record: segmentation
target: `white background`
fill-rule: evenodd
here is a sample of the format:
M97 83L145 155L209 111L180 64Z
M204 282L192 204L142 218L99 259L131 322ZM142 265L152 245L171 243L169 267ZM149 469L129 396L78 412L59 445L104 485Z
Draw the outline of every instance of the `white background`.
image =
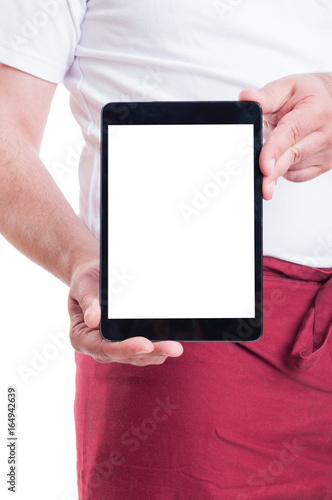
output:
M109 318L221 318L254 317L254 200L253 177L253 125L151 125L117 126L111 125L109 131L109 279L114 291L109 302ZM114 276L118 273L128 276L122 283L115 283Z
M51 275L20 254L0 236L0 304L1 318L0 385L0 498L22 500L77 500L76 479L76 459L73 411L75 366L73 350L68 340L67 287ZM78 183L77 172L79 152L82 146L80 132L71 115L67 92L61 86L56 93L43 143L42 158L76 211L78 207ZM6 442L7 432L7 388L10 384L16 387L18 399L17 416L17 473L17 494L7 492L6 475L8 471Z

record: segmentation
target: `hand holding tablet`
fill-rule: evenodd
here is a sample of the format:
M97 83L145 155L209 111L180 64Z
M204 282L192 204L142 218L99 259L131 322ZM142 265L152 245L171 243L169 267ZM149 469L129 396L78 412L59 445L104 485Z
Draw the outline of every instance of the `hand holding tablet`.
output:
M253 341L260 337L262 329L262 205L261 185L262 179L258 164L259 153L261 148L261 108L254 102L150 102L146 103L111 103L103 108L101 195L101 334L106 340L122 340L129 337L142 336L154 341L166 340L189 341Z

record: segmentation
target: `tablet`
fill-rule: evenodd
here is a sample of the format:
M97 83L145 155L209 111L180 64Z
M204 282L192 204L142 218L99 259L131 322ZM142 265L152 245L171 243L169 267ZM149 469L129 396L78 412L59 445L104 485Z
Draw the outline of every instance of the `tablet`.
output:
M262 112L258 104L253 102L204 101L200 102L161 102L109 103L102 110L101 163L101 267L100 271L101 335L106 340L117 341L136 336L142 336L152 340L247 342L258 340L262 332L262 177L259 167L259 156L262 140Z

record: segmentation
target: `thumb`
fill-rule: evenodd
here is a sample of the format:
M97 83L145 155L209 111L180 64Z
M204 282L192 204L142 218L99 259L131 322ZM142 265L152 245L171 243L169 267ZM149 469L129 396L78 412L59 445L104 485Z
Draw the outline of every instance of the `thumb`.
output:
M94 298L90 304L86 309L84 313L84 320L87 326L91 328L96 328L98 327L100 322L101 312L98 298Z
M101 314L99 300L99 269L97 264L93 263L93 265L90 264L85 266L78 271L75 275L71 286L70 295L79 305L83 313L85 322L88 327L95 328L99 325Z
M241 91L239 95L239 101L253 101L259 103L262 108L263 114L270 114L278 112L290 98L294 90L294 80L290 79L286 77L270 83L258 90L248 88Z

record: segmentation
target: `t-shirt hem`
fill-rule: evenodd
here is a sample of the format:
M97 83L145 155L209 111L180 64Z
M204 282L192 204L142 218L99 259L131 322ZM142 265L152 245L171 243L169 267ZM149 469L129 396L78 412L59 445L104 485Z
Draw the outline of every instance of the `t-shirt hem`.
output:
M16 52L15 50L9 49L0 40L0 63L4 64L42 79L57 84L63 82L63 80L68 68L57 68L53 66L47 61L37 60L29 55L21 52Z

